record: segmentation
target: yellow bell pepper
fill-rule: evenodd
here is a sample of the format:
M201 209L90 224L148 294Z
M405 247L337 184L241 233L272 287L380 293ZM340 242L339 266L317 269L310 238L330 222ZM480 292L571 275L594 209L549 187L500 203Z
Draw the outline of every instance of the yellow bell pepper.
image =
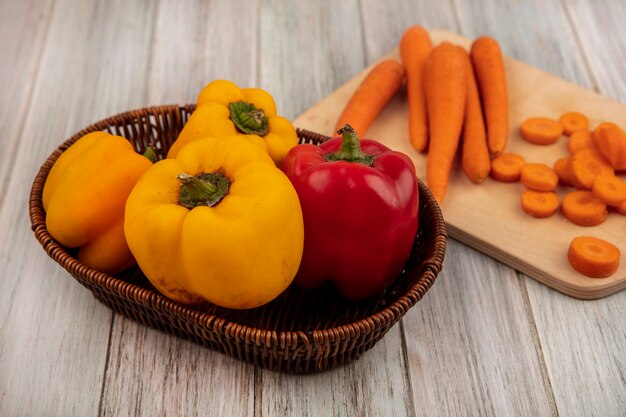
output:
M263 138L255 142L268 153L275 163L279 164L290 149L298 143L297 135L294 127L287 119L276 114L276 105L271 95L262 89L254 88L240 88L230 81L218 80L210 83L202 90L197 99L197 108L190 117L177 139L172 145L168 154L168 158L175 158L182 147L189 142L202 138L235 135L254 135Z
M60 244L72 248L80 247L77 258L87 266L112 274L131 266L136 263L126 243L123 231L124 210L127 197L141 174L153 164L148 158L136 153L129 141L121 137L99 131L85 135L62 153L50 171L43 189L42 201L46 214L46 223L48 231Z
M240 309L257 307L272 300L288 287L298 270L303 250L304 230L302 214L297 193L285 175L278 169L265 151L254 144L260 137L227 137L198 139L182 148L175 158L161 161L145 172L129 196L126 207L124 229L128 244L141 269L157 290L176 301L187 304L197 304L207 301L223 307Z

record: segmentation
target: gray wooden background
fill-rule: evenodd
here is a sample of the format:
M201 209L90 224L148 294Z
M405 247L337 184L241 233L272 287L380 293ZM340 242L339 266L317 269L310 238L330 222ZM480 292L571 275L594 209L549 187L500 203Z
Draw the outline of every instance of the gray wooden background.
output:
M203 85L214 78L227 78L245 86L260 86L275 95L279 112L292 119L396 45L404 29L413 24L456 31L472 38L486 33L499 39L505 53L619 101L626 102L626 4L623 0L503 1L496 0L376 1L256 1L0 0L0 144L0 412L0 416L159 416L163 415L270 416L280 415L343 416L488 416L623 416L626 410L626 291L598 301L581 301L564 296L459 243L450 241L445 267L433 289L377 346L352 365L332 372L310 376L289 376L261 370L115 315L47 257L30 232L27 211L28 190L38 167L57 145L79 129L106 116L148 105L192 102Z

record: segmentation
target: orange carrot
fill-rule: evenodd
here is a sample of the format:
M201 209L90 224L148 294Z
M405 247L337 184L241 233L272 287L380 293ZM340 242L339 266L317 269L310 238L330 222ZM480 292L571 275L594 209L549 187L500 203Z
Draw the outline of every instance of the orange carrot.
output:
M587 236L579 236L574 238L570 244L568 251L568 260L571 266L577 271L589 277L596 278L602 278L610 276L618 269L620 261L620 251L616 246L607 241L598 238Z
M520 178L523 185L532 190L545 192L557 190L556 189L559 179L557 174L550 168L547 165L535 163L530 163L523 166Z
M567 112L560 116L559 121L563 127L564 134L568 136L577 131L583 130L587 130L589 126L589 121L587 117L583 114L576 112Z
M467 177L474 183L480 183L488 176L491 166L490 158L480 99L477 86L469 56L465 50L458 46L462 53L464 60L467 79L467 97L464 122L463 126L462 147L462 167Z
M556 161L553 168L559 178L559 183L565 186L573 186L571 178L571 173L568 168L570 158L561 158Z
M606 204L610 206L619 207L622 203L626 202L626 182L619 178L619 177L607 175L599 175L594 181L592 188L593 194Z
M491 169L490 174L495 180L503 182L515 182L519 181L522 169L525 164L524 158L516 154L510 153L503 153L493 159L491 163Z
M568 169L570 169L572 182L577 188L586 189L591 189L596 178L600 175L614 175L614 170L608 162L597 150L589 148L578 151L571 157Z
M578 151L584 149L591 148L595 148L595 145L592 139L591 133L587 130L579 130L571 134L567 144L569 152L573 155Z
M427 183L437 202L441 203L446 193L452 165L457 149L464 118L464 113L467 95L467 83L462 51L448 42L444 42L433 49L425 65L424 72L425 92L428 114L430 137L429 153L427 161L426 174Z
M616 213L626 216L626 201L616 207L614 207Z
M471 56L482 99L486 122L489 151L496 156L504 152L507 142L509 121L507 84L503 58L499 45L495 39L488 37L482 37L475 40L471 48Z
M522 194L521 201L521 205L524 212L534 217L540 218L544 218L552 216L557 211L559 206L559 202L558 198L554 192L546 192L531 190L527 190Z
M353 127L360 137L364 137L366 131L381 111L386 106L401 87L404 76L404 68L399 62L389 59L381 62L374 67L367 75L353 94L340 117L335 128L335 131L348 123Z
M568 220L577 225L584 226L595 226L601 224L605 219L607 215L607 209L606 205L589 191L574 191L566 195L563 200L562 206L563 214Z
M406 75L406 85L409 110L409 137L411 145L418 151L423 152L426 150L428 143L428 127L426 103L424 94L423 73L424 65L432 49L432 45L430 37L427 31L420 26L413 26L405 31L400 42L400 54L403 62Z
M626 170L626 134L620 127L613 123L605 123L598 124L592 135L594 142L600 151L609 161L615 170Z
M555 143L561 136L563 132L563 128L561 124L555 120L542 117L537 117L531 118L525 120L520 127L520 133L525 140L531 143L539 145L549 145Z

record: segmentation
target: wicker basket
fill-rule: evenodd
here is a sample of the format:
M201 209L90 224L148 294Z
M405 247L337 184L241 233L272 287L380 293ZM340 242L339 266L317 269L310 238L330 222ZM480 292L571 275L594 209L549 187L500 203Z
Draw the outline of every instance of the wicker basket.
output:
M140 153L150 144L162 158L195 107L171 105L152 107L128 112L102 120L75 134L50 155L38 172L31 190L29 208L32 230L48 255L68 271L83 285L90 289L95 297L115 311L139 322L193 341L241 360L274 370L295 373L306 373L330 369L356 360L376 343L431 287L442 266L446 245L445 223L434 199L423 183L419 184L420 203L419 230L409 259L403 272L380 297L360 302L350 302L341 297L331 284L310 291L292 285L274 301L262 307L243 311L226 309L211 305L195 308L177 303L159 294L136 266L116 276L110 276L81 264L76 258L76 251L61 246L47 232L41 198L43 186L51 167L63 151L88 132L103 130L127 138ZM301 142L320 143L328 137L299 129L298 135Z

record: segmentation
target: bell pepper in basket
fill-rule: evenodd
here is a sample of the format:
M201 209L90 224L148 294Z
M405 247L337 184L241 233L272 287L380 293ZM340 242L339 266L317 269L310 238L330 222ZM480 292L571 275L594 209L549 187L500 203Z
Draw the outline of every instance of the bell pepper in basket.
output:
M206 85L199 95L197 101L197 108L190 117L177 139L172 145L168 153L168 158L175 158L178 152L185 144L201 138L240 135L246 135L267 152L276 164L280 163L290 148L298 144L297 136L294 126L285 118L277 115L276 105L272 96L264 90L256 88L240 88L232 82L224 80L217 80Z
M123 231L124 211L126 200L137 180L152 164L157 156L150 147L144 156L137 154L129 141L121 137L99 131L85 135L63 152L51 169L43 189L42 201L46 214L46 224L49 232L60 244L73 248L80 247L77 258L87 266L112 274L132 266L135 262L126 242Z
M181 303L196 304L209 301L222 307L240 309L257 307L270 301L288 287L297 272L303 249L303 220L297 194L286 176L278 169L265 151L243 137L202 138L183 147L175 159L167 159L159 162L145 172L132 191L126 204L124 229L128 244L144 274L161 293Z
M349 299L363 299L380 293L400 274L409 256L418 226L418 186L414 165L406 155L396 152L377 142L365 139L360 141L353 129L348 125L338 131L344 137L332 139L318 146L306 144L293 148L285 158L282 168L292 182L299 196L304 218L305 238L303 258L295 282L304 287L316 287L328 280L333 281L341 293Z

